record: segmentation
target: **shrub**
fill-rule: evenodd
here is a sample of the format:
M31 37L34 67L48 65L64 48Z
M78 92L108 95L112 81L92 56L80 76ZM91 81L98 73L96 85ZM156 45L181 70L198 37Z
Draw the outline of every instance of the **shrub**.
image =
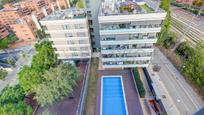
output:
M140 76L138 72L137 68L135 68L133 69L134 77L135 81L137 86L140 97L144 98L146 93L142 82L140 78Z

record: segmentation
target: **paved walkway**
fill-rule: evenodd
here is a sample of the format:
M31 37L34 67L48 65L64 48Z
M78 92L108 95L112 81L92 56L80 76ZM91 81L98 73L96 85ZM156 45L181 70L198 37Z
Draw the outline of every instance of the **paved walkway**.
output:
M98 73L99 73L98 84L97 98L96 105L96 115L100 115L100 100L101 92L100 94L101 90L101 76L106 75L122 75L123 77L124 88L126 97L128 111L129 115L143 115L143 113L140 103L139 99L139 95L136 89L135 90L135 86L134 84L132 75L130 71L131 70L109 70L111 71L107 70L99 70Z

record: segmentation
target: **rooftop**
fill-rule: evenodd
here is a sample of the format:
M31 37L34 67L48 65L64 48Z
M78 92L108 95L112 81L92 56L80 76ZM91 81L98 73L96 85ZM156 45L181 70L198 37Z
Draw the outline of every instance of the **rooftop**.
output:
M65 20L71 19L86 18L86 13L84 9L81 9L71 8L69 9L62 10L60 11L56 11L42 19L42 21L58 20L63 20L67 19Z
M157 1L147 0L143 1L145 0L104 0L101 5L100 11L99 15L102 16L119 15L124 15L139 14L152 13L163 12L163 10L158 7L159 3L155 2Z

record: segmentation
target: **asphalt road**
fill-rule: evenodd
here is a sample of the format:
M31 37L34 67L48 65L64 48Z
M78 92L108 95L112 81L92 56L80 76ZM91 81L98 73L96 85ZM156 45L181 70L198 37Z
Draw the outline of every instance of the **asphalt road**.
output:
M183 77L179 72L173 65L163 54L158 48L155 48L155 51L152 60L152 64L159 64L157 65L161 66L161 70L158 73L160 77L160 78L165 85L165 86L174 102L174 103L182 115L191 115L197 111L201 108L204 107L204 103L191 87L184 79Z

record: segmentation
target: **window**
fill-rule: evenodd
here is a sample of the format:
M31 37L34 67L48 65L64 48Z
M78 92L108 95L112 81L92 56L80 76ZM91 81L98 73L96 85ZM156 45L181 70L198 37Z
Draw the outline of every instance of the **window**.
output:
M79 44L86 44L87 42L87 40L79 40Z
M68 37L73 37L72 33L66 33L65 36Z
M85 37L86 35L86 33L84 32L78 32L77 35L79 37Z
M63 25L63 29L65 30L70 29L70 26L68 25Z
M73 55L71 56L77 56L79 55L75 52L71 54Z
M88 47L81 47L80 50L87 51L88 49Z
M75 24L75 29L84 29L85 27L85 25L83 24Z
M75 44L73 41L69 40L68 39L67 44Z

